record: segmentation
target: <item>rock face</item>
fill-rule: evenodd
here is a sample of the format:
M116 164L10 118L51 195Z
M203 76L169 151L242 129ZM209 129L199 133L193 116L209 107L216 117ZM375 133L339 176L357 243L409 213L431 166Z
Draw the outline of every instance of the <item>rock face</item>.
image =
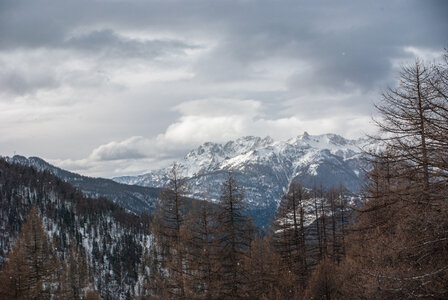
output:
M324 189L342 183L348 189L354 193L359 193L361 185L364 180L361 148L367 144L366 139L350 140L334 134L329 134L312 136L305 132L304 134L286 141L275 141L269 137L264 138L248 136L224 144L214 143L206 143L191 151L179 162L181 175L187 179L192 197L200 197L205 194L213 201L218 200L220 195L220 186L228 172L231 172L245 189L245 198L249 209L259 225L265 225L273 215L282 195L287 189L292 180L298 180L306 187L311 188L322 185ZM146 174L138 176L130 176L114 178L114 180L121 183L152 187L163 187L168 179L169 168L151 171Z

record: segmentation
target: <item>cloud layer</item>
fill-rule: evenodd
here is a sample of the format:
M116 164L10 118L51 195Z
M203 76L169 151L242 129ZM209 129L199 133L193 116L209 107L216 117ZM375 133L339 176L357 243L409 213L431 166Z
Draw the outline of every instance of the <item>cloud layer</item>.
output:
M378 97L380 89L394 83L399 66L419 56L432 60L448 45L447 1L441 1L316 1L208 1L204 0L184 1L50 1L46 0L26 1L0 1L0 155L20 154L41 156L62 166L88 175L111 176L140 172L163 165L178 158L191 148L205 141L223 141L243 135L268 135L281 140L308 131L312 133L335 132L352 138L372 130L369 120L372 113L372 104Z

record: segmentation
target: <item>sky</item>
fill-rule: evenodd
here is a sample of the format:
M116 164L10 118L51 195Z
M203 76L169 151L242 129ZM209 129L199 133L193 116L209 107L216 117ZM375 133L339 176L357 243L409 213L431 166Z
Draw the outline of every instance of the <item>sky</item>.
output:
M209 0L156 0L152 1L120 0L86 1L0 0L0 155L38 156L60 167L86 175L107 177L141 174L151 169L164 167L181 158L190 150L207 141L222 142L249 135L285 140L307 132L311 134L337 133L349 138L356 138L375 131L371 119L375 112L372 104L379 99L382 90L396 83L400 67L414 61L417 56L431 62L438 58L448 46L448 1L418 0L353 1Z

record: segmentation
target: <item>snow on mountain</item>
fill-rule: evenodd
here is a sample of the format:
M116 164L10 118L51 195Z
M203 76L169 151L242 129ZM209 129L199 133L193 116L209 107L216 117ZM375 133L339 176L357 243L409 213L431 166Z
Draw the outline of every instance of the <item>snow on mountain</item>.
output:
M205 193L213 200L219 199L220 191L219 187L228 172L232 173L245 188L245 198L249 208L256 210L275 210L276 206L292 180L298 180L305 186L310 188L321 185L325 188L341 183L354 193L358 193L363 181L361 150L367 143L366 139L351 140L335 134L311 135L306 133L286 141L275 141L269 137L264 138L249 136L243 137L223 144L208 142L189 152L179 163L181 176L185 177L189 185L191 195L199 197ZM162 187L167 183L169 168L150 171L146 174L138 176L129 176L113 178L116 182L154 187Z
M150 214L159 195L160 189L149 187L121 184L109 179L99 178L95 178L84 176L61 169L50 164L44 160L38 157L27 157L16 155L12 157L3 157L7 162L19 164L26 166L32 167L40 171L48 171L52 174L69 183L83 192L85 196L94 198L105 197L121 206L129 212L140 214L143 212Z

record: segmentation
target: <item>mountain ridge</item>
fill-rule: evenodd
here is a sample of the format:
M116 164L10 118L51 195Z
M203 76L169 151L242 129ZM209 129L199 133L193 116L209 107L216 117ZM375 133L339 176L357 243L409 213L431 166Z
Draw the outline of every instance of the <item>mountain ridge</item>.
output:
M20 155L16 155L12 157L2 157L8 162L33 167L39 171L47 171L72 185L82 191L85 196L93 198L104 197L119 205L130 212L138 215L142 213L150 214L154 207L157 198L160 192L160 188L146 187L119 183L109 179L90 177L68 171L55 166L38 157L31 156L27 158Z
M321 186L326 189L341 183L350 191L355 194L359 194L364 178L365 164L362 159L362 150L368 143L368 139L348 139L336 134L311 135L306 132L302 135L283 141L276 141L269 137L264 138L249 136L239 138L235 140L222 143L207 142L188 152L182 160L178 161L180 175L186 179L189 186L189 196L199 198L205 194L212 201L218 201L220 194L219 187L229 172L236 178L245 189L245 200L249 209L267 216L272 217L282 197L293 180L301 182L305 187L310 188ZM112 179L118 182L144 186L163 187L168 181L169 167L150 171L142 175L118 177ZM261 222L267 224L268 219Z

